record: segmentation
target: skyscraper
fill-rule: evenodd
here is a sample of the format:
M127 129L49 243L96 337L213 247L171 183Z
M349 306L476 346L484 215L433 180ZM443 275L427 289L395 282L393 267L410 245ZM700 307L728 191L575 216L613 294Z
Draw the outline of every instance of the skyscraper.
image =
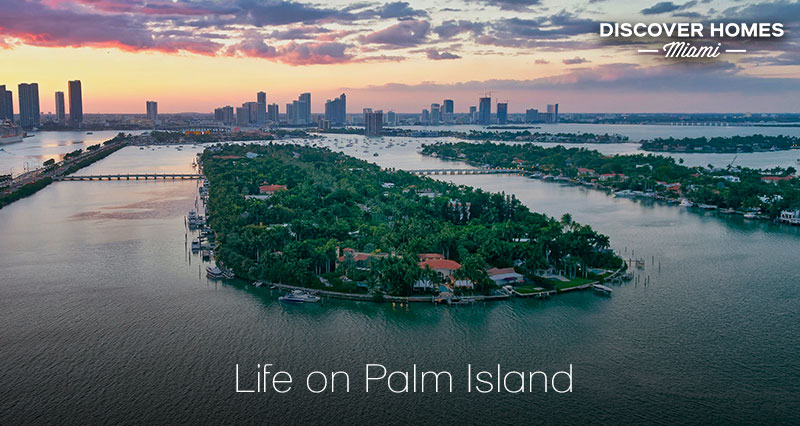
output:
M224 107L216 108L214 112L215 112L215 121L221 122L226 125L230 125L235 122L234 111L233 107L229 106Z
M330 99L325 102L325 119L330 121L331 123L340 124L346 123L346 96L343 92L338 98Z
M296 105L297 101L293 101L292 103L287 103L285 107L286 115L287 122L290 124L296 124L295 107L295 103Z
M383 119L383 115L382 110L378 110L373 112L371 108L365 108L364 111L365 135L371 136L380 135L382 131Z
M242 104L242 107L247 109L249 112L249 117L248 122L253 124L258 122L259 106L260 104L257 102L247 102Z
M478 121L478 117L477 108L476 106L470 106L469 109L469 118L470 122L475 123Z
M249 108L242 106L244 107L236 107L236 124L240 126L248 126L250 122L250 112Z
M56 120L59 124L63 124L66 120L65 105L65 99L64 92L58 91L55 94L55 104Z
M478 119L478 123L484 125L490 124L491 120L491 97L479 97Z
M14 120L13 97L12 92L7 90L6 89L5 85L0 85L0 120L5 120L7 119L12 121Z
M498 123L501 124L507 124L508 106L507 102L502 102L504 103L498 103L497 106L497 115Z
M445 99L442 104L442 112L446 114L453 114L454 112L454 101L450 99Z
M82 123L83 119L82 94L81 84L80 80L68 81L69 109L69 120L70 124L77 127Z
M279 121L279 108L278 104L272 104L268 105L267 116L267 120L274 123L278 123Z
M260 125L265 125L267 121L267 108L266 93L262 91L257 92L257 106L256 123Z
M158 119L158 111L157 102L155 101L146 101L146 109L147 119L152 121L155 125Z
M297 117L297 124L307 124L311 123L311 93L302 93L298 98L299 106L300 110L295 113Z
M38 83L22 83L18 85L18 94L20 114L20 126L26 128L34 127L40 125L40 110L38 90Z
M556 123L559 121L558 112L558 104L548 104L547 107L547 111L550 116L550 118L551 122Z
M430 114L430 120L432 125L437 125L440 123L441 119L441 108L439 104L435 103L433 103L432 105L431 103Z

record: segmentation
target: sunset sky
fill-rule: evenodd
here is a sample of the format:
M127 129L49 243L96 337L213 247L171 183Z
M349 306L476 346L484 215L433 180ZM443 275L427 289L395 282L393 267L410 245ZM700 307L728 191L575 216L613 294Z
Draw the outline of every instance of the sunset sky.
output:
M324 100L345 92L348 96L348 113L369 107L413 113L445 98L455 99L456 112L465 112L486 91L496 100L508 100L511 113L558 102L563 112L800 112L800 44L792 32L800 18L800 1L746 1L692 0L677 2L650 0L478 0L383 2L337 0L317 3L249 0L214 1L210 0L0 0L0 81L16 94L18 82L38 82L42 112L54 111L54 91L66 91L67 80L82 80L85 112L144 112L145 100L158 100L160 112L209 112L215 107L255 100L255 92L264 90L270 102L283 106L301 92L312 91L312 112L323 112ZM660 56L636 53L637 48L661 46L602 41L597 35L600 22L782 22L789 33L777 41L722 41L729 48L747 48L747 54L728 54L706 61L667 61Z

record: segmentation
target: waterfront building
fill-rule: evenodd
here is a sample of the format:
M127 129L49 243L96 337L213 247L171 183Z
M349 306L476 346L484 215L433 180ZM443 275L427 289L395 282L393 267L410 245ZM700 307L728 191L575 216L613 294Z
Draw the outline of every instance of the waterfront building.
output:
M428 110L427 109L423 109L421 113L421 117L420 119L421 123L425 124L430 123L430 114Z
M82 93L81 80L68 81L69 111L69 121L72 126L79 127L83 120Z
M451 99L444 99L442 103L442 110L443 114L453 114L454 112L454 101Z
M479 97L478 116L478 123L483 125L487 125L491 123L491 97Z
M371 108L365 108L364 111L365 135L371 136L380 135L382 132L383 118L383 114L382 110L378 110L373 112Z
M19 113L20 117L19 121L20 127L27 128L35 127L40 125L40 110L38 88L38 83L22 83L18 85Z
M157 122L158 118L158 113L157 102L155 101L146 101L146 111L147 119L151 121L155 124Z
M548 104L547 107L547 113L549 114L550 118L550 122L556 123L559 121L558 110L558 104Z
M441 109L440 104L434 103L432 105L431 103L430 114L430 118L431 124L436 125L440 124L441 118Z
M13 95L11 91L7 90L5 85L0 85L0 121L5 120L9 120L14 121Z
M470 106L469 109L469 120L471 123L475 123L478 121L478 117L477 108L476 106Z
M507 124L508 120L507 118L508 116L508 105L507 101L502 103L498 103L497 106L497 119L499 124Z
M529 123L535 123L540 121L538 109L527 109L526 112L526 116L525 121Z
M64 124L66 121L65 103L65 99L64 92L60 91L55 91L55 103L56 121L60 124Z
M397 114L393 111L388 111L386 115L386 122L388 125L393 126L397 125Z
M325 102L325 119L334 124L346 124L346 96L343 92L338 98L330 99Z
M296 112L297 120L297 124L307 124L311 123L311 93L301 93L298 98L298 103L299 111Z
M296 101L295 101L291 103L287 103L285 106L286 115L286 119L289 124L296 124L295 121L295 112L294 112Z

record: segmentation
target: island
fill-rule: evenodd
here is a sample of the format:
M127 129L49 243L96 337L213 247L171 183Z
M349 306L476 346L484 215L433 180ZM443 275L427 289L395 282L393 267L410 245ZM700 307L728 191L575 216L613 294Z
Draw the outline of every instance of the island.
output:
M605 155L595 150L557 146L548 148L529 144L475 143L460 142L423 145L422 154L450 160L465 161L478 167L495 168L514 168L532 177L567 182L613 191L617 196L649 198L709 209L720 208L723 213L767 218L794 223L794 218L800 218L800 182L793 167L759 170L729 165L725 167L688 167L671 157L649 154L623 155Z
M618 273L623 263L609 247L609 238L573 221L568 214L558 220L531 211L513 195L488 192L389 169L324 148L271 144L222 144L207 148L199 158L208 183L207 222L215 234L216 260L242 278L348 294L359 294L374 300L414 296L428 300L445 295L485 297L512 292L522 295L563 291L586 287Z
M647 151L662 152L713 153L738 153L749 152L780 151L800 148L800 138L791 136L766 136L758 134L749 136L714 137L710 138L703 137L693 138L659 138L642 141L641 149Z

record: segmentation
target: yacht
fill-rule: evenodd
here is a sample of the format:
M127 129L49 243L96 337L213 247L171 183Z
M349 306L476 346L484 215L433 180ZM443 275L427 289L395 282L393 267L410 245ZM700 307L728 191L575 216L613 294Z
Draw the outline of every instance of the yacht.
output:
M742 217L749 219L753 219L757 218L757 213L753 212L749 212L743 215L745 216Z
M685 198L682 198L680 204L681 207L692 207L694 204L692 202Z
M320 301L320 297L312 295L304 291L300 290L293 290L292 292L286 295L279 297L279 301L290 303L314 303Z
M604 295L609 295L614 291L611 288L600 284L593 284L593 289L599 293L606 294Z
M213 267L210 266L206 268L208 277L214 279L233 279L235 276L232 270L228 269L223 269L215 266Z

